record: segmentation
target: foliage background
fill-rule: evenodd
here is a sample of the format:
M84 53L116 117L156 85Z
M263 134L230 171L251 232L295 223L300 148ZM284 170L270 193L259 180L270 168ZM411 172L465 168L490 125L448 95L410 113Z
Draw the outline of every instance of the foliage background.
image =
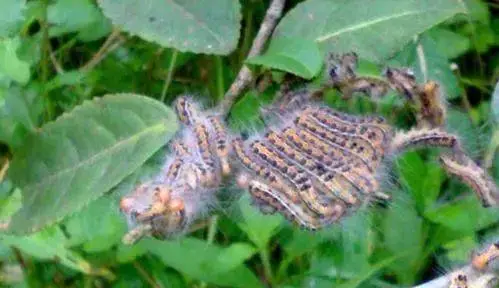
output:
M209 107L221 100L242 65L270 1L197 1L193 7L184 7L192 16L170 12L175 1L100 1L101 8L92 0L3 0L0 7L0 75L0 168L0 218L4 223L14 215L8 231L2 232L0 241L1 285L20 287L124 286L185 287L404 287L427 281L467 262L471 251L499 237L499 212L482 208L470 189L454 179L449 179L436 161L436 151L407 152L397 159L387 177L387 189L393 198L392 202L367 207L333 227L313 234L287 225L280 216L262 216L251 206L247 194L237 201L235 187L225 187L218 215L198 224L192 233L178 239L164 241L145 239L133 246L125 246L119 241L128 228L118 209L118 199L129 191L138 180L153 172L161 158L161 150L151 157L176 130L175 120L167 106L136 95L119 95L90 102L84 102L104 94L127 93L142 94L168 104L180 93L192 93ZM449 1L330 1L310 0L299 6L300 1L288 1L283 19L266 54L246 61L264 78L271 74L273 81L263 88L249 90L233 107L228 123L234 131L253 131L263 126L257 110L270 102L284 76L282 69L313 81L311 85L323 81L323 53L356 50L362 59L360 73L379 76L382 67L388 64L413 68L419 80L435 79L443 86L449 107L448 129L459 134L469 152L498 179L499 174L496 151L499 144L499 92L493 90L499 77L499 23L497 2L477 0ZM395 94L377 101L358 96L345 101L337 92L330 91L325 98L328 104L345 112L382 114L403 130L415 123L410 110ZM332 35L372 13L409 10L415 2L438 11L403 22L387 21L386 25L369 25L359 33L329 42L325 35L316 35L318 24L308 20L326 19L323 32ZM205 26L213 29L189 31L193 18L206 20ZM53 171L79 164L85 169L71 169L58 180ZM102 157L92 166L84 160L93 155ZM102 11L126 32L115 28ZM68 177L74 181L70 188L64 185ZM98 52L111 43L108 53ZM114 144L120 149L103 152ZM106 138L106 131L112 131L113 137Z

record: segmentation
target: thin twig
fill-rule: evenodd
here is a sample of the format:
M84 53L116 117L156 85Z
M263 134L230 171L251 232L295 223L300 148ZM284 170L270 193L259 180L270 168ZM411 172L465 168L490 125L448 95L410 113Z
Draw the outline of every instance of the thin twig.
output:
M266 43L274 30L281 16L285 4L285 0L273 0L268 9L258 32L254 40L251 48L248 54L248 57L252 57L260 54L264 48ZM244 91L253 80L253 75L250 69L245 65L243 65L236 78L225 95L221 105L222 113L226 115L239 95Z
M215 236L217 231L218 217L219 216L215 215L211 217L210 221L210 225L208 231L207 240L208 244L212 244L214 242Z
M64 70L61 65L56 58L51 45L48 43L48 51L51 62L54 67L54 68L58 74L63 74L64 72Z
M2 167L0 169L0 182L2 182L9 167L10 163L9 159L7 158L4 159L6 160L2 163Z
M210 218L210 224L208 229L207 242L209 245L213 244L215 237L217 231L218 217L219 216L215 215ZM207 283L203 281L200 285L200 288L204 288L207 287Z
M172 80L173 75L178 54L178 50L174 49L173 49L169 65L167 76L165 79L160 99L161 102L164 102L167 92Z
M108 37L100 48L87 63L82 66L81 70L86 71L93 69L96 66L111 52L123 44L126 40L121 36L119 28L118 30L116 27Z
M159 288L161 287L147 272L137 261L134 261L133 264L134 267L144 279L148 282L150 286L155 288Z

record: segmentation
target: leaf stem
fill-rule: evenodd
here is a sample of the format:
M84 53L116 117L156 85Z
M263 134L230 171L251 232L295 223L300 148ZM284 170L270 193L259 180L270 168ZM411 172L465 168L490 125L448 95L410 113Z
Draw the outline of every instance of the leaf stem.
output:
M167 92L171 83L175 68L177 58L178 54L178 50L172 48L172 52L170 61L168 69L167 77L165 79L160 99L161 102L164 102Z

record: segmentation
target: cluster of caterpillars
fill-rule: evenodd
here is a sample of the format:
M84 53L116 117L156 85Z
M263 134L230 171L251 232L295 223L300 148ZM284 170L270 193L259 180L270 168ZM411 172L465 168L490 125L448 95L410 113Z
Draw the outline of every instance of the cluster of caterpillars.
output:
M171 156L167 157L164 165L156 177L137 186L132 193L121 199L120 208L127 216L132 229L124 238L124 242L132 243L144 235L150 234L156 237L163 238L182 232L195 220L203 215L214 201L215 195L222 182L222 178L230 173L228 136L221 119L215 112L205 111L200 111L195 103L188 98L181 97L176 100L175 106L178 117L183 125L178 137L170 143Z
M206 209L206 199L211 199L225 177L236 179L240 187L247 189L262 212L269 213L278 212L301 227L313 230L329 225L376 197L388 198L380 190L382 170L390 156L415 147L445 147L448 152L441 154L441 163L449 173L458 177L473 188L485 205L498 205L499 193L493 180L471 159L463 151L456 136L448 133L442 128L445 121L445 108L441 102L438 84L431 81L422 85L417 84L413 75L406 69L386 69L385 80L356 77L357 56L353 54L348 54L341 57L331 57L329 69L329 85L341 90L348 96L355 92L362 92L379 98L391 88L397 91L416 106L418 124L416 129L406 132L398 132L382 118L377 116L354 116L333 110L311 100L316 91L292 91L280 98L269 113L277 113L278 124L260 134L244 140L240 137L230 137L218 115L209 111L200 111L189 98L181 97L174 104L183 127L179 137L170 144L173 152L157 177L136 187L132 194L122 199L121 208L129 218L134 228L125 237L127 242L132 242L144 234L164 237L183 230Z

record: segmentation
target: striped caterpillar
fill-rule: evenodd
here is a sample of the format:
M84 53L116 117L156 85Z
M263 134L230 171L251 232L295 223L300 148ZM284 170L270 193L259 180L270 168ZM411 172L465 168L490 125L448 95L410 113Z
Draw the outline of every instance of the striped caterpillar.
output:
M486 206L499 205L499 190L486 172L464 153L458 137L443 130L446 112L441 99L438 85L433 80L419 86L410 70L389 68L384 72L386 80L357 77L355 73L357 58L355 54L347 54L340 57L334 56L330 58L329 85L340 90L348 97L355 92L362 92L375 97L381 97L390 89L396 90L417 108L418 129L398 132L381 117L373 116L352 116L314 103L310 100L318 95L318 91L286 91L281 102L266 111L274 112L281 119L274 129L269 129L261 135L244 142L236 139L233 143L235 154L242 166L238 184L247 189L263 211L278 211L289 220L302 227L313 230L329 225L375 197L388 198L379 190L382 180L381 171L391 157L409 149L421 147L443 147L451 152L440 157L441 164L449 174L455 176L471 187Z
M121 200L120 208L127 217L132 228L123 240L127 243L133 243L144 235L149 234L161 238L180 233L186 230L193 221L203 216L215 198L215 194L221 184L222 178L231 172L229 161L230 146L225 128L218 115L214 112L200 111L196 104L189 97L179 97L174 105L179 119L183 126L177 138L172 141L169 146L172 153L166 160L160 172L152 179L137 186L132 193Z
M465 154L457 137L443 130L442 125L445 121L445 108L441 102L438 85L431 81L422 85L417 84L412 73L403 69L387 69L385 73L386 81L361 79L355 75L356 57L353 53L333 60L337 62L329 71L332 86L344 91L369 93L379 97L389 89L397 91L418 107L418 129L399 132L382 118L377 116L355 116L333 110L311 100L318 91L302 91L288 92L283 99L266 112L279 115L280 122L274 127L245 141L239 137L230 140L224 124L215 112L201 111L190 98L180 97L175 103L175 109L183 126L180 135L169 145L173 153L167 160L161 172L153 179L136 187L132 193L121 200L121 209L127 216L133 229L124 237L126 242L133 242L145 234L164 237L183 231L196 219L200 218L225 178L235 178L239 186L247 190L263 213L278 212L290 221L301 227L312 230L319 229L332 224L374 198L390 198L379 190L382 182L381 172L391 156L406 150L421 147L443 147L451 152L440 157L443 166L449 174L454 175L473 188L485 205L497 205L499 201L499 191L490 177Z

